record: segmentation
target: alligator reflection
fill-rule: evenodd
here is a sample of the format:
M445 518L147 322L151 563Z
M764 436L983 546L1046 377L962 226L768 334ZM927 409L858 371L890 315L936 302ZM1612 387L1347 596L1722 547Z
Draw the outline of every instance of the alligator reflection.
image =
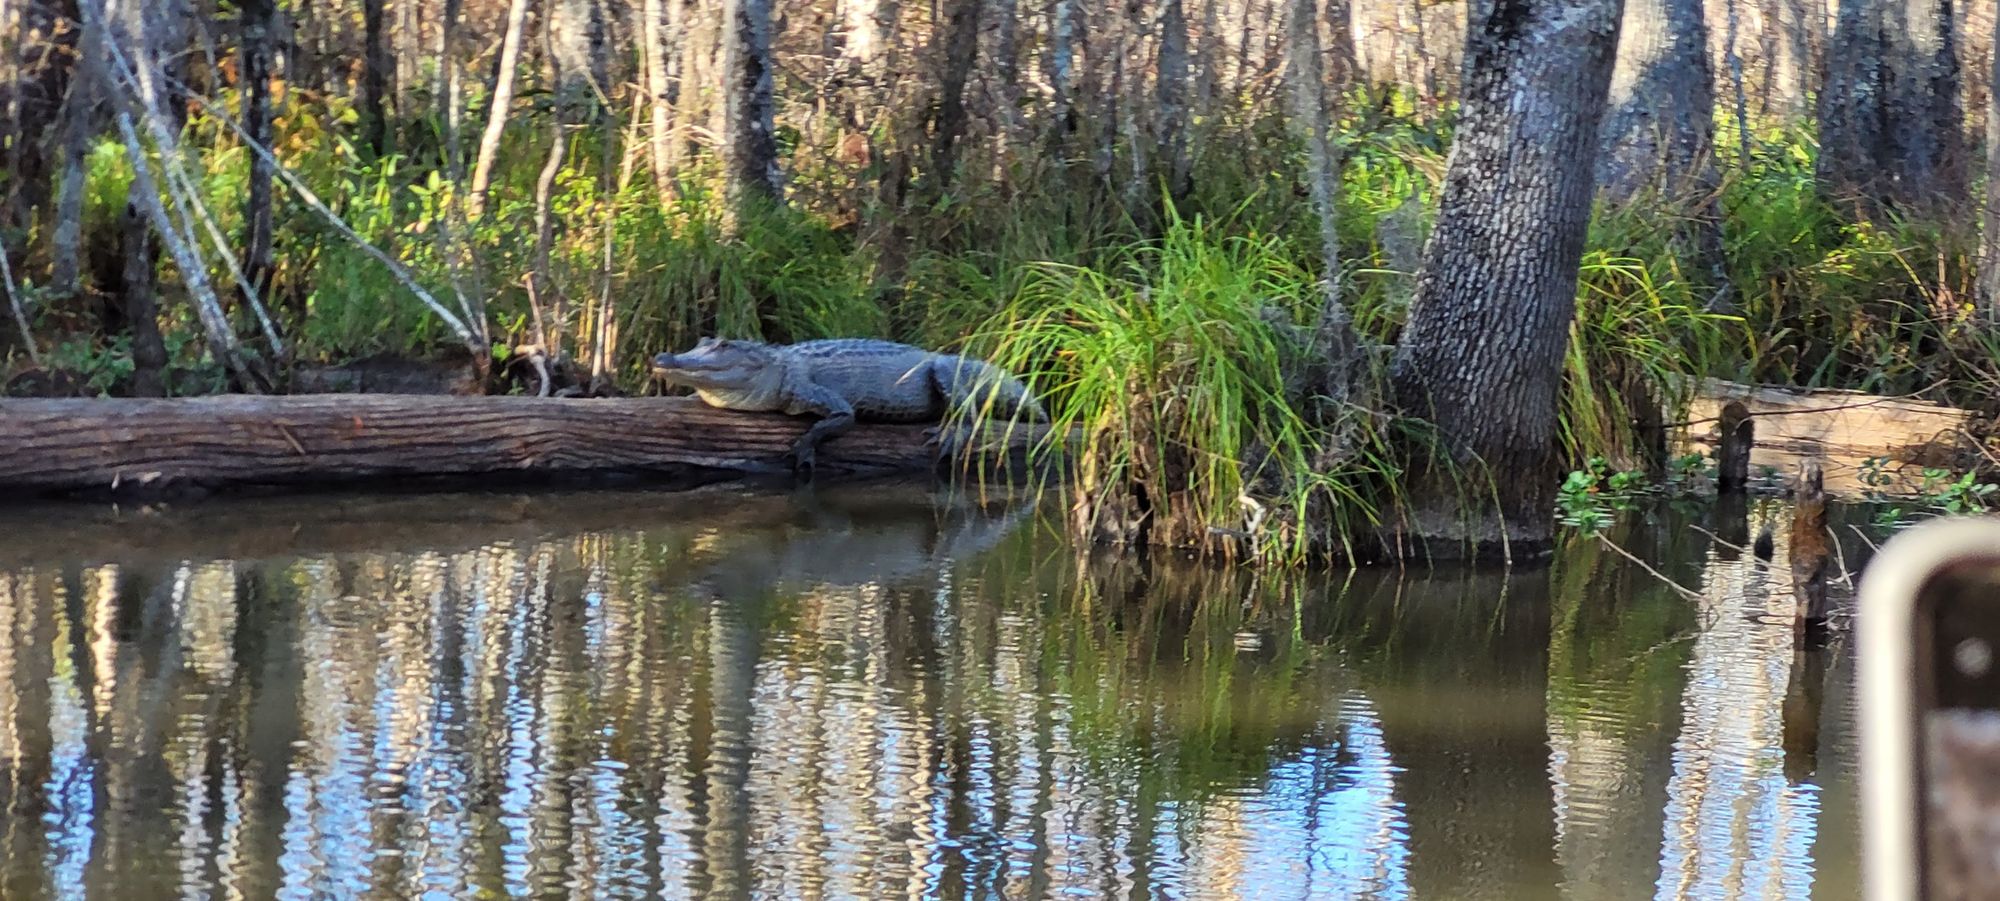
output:
M243 509L256 535L173 538L177 559L97 541L118 529L84 522L63 558L0 565L0 896L656 896L1123 895L1307 897L1798 896L1852 885L1850 824L1825 825L1851 781L1843 694L1801 688L1842 679L1839 649L1800 659L1833 672L1791 677L1792 648L1740 615L1752 570L1721 558L1674 520L1616 538L1715 599L1691 605L1596 544L1579 543L1546 569L1263 576L1069 549L1052 514L1020 504L869 487L808 495L554 496L424 505L343 501L339 529L311 502ZM60 521L0 552L63 547ZM302 523L284 552L272 550L287 515ZM365 528L366 509L395 510L400 522Z

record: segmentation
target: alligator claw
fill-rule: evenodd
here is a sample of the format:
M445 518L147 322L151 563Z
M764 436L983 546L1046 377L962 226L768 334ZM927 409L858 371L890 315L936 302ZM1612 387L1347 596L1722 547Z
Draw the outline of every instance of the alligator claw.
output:
M810 480L812 475L815 455L813 449L808 447L798 446L789 451L784 457L784 462L800 480Z
M957 430L940 425L924 429L924 446L932 451L933 462L942 462L959 454L963 435Z

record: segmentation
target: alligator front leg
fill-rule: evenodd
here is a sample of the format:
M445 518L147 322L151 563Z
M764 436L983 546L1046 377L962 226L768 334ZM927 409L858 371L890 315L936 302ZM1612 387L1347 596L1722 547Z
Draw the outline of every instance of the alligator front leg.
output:
M813 382L800 379L801 384L787 386L794 397L785 410L791 415L818 414L821 418L796 440L787 456L787 460L794 472L803 479L811 479L818 445L848 430L855 422L854 410L845 398Z

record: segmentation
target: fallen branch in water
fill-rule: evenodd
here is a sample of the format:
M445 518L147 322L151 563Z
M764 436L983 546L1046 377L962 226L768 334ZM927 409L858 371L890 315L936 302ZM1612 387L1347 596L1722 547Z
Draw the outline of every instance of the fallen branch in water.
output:
M1692 601L1700 601L1705 597L1699 592L1686 588L1665 575L1599 533L1596 537L1607 547L1624 557L1663 583L1686 599Z

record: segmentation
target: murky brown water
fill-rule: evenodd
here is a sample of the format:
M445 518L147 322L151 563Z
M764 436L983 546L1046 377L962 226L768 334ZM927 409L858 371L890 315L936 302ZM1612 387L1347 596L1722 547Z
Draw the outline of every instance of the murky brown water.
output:
M1047 520L1024 508L936 499L908 489L867 487L797 497L612 493L513 498L322 499L204 506L184 514L0 512L0 897L755 897L1786 898L1859 896L1848 644L1795 659L1788 626L1753 615L1784 602L1783 565L1730 557L1669 512L1613 537L1706 598L1689 602L1596 543L1580 543L1543 570L1254 577L1077 555Z

